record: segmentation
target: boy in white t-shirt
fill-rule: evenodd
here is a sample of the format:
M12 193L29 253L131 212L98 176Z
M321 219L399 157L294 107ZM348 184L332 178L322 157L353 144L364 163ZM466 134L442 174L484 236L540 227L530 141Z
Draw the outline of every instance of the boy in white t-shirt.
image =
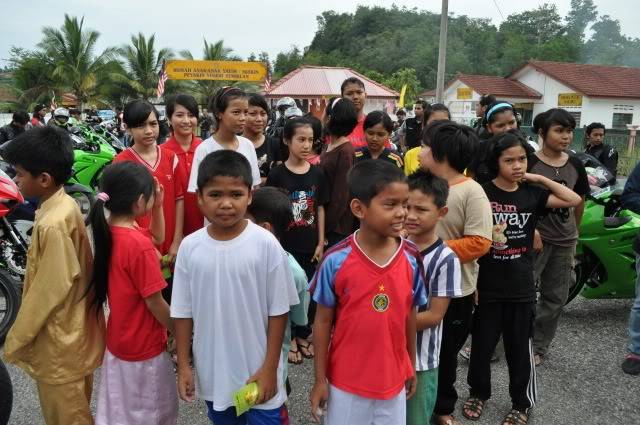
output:
M252 179L250 165L243 155L228 149L208 154L199 165L197 185L199 204L210 225L184 238L176 260L171 308L171 315L175 322L178 365L178 392L183 401L193 401L197 389L198 396L206 401L209 419L217 425L280 424L288 416L285 405L286 395L283 379L282 343L288 319L289 306L299 303L286 254L275 237L268 231L246 219L245 215L251 199ZM258 400L252 409L238 417L233 404L233 394L249 382L256 382L259 389ZM191 348L197 377L195 386L193 372L189 364ZM193 332L193 348L190 342Z

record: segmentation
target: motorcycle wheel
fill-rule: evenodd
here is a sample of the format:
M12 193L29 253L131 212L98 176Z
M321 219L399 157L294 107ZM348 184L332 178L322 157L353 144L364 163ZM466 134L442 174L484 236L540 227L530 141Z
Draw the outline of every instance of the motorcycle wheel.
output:
M0 271L0 344L4 343L5 338L17 315L21 300L16 284L12 278L4 271Z
M84 192L72 192L68 194L75 200L79 207L84 220L86 225L87 224L90 211L95 199L92 194Z
M582 290L586 282L587 277L585 271L583 262L576 258L576 261L574 269L575 276L575 280L573 284L569 289L568 297L565 305L572 301Z
M5 425L9 423L9 419L11 414L13 397L13 392L11 380L7 370L1 359L0 361L0 393L2 396L0 399L0 425Z

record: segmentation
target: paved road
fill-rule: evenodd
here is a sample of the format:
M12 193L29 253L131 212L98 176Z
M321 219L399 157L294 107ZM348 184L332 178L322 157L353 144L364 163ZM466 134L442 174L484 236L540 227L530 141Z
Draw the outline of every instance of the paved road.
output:
M530 423L541 424L640 424L640 377L631 377L622 373L619 367L625 352L627 319L631 300L587 300L579 298L567 307L551 352L543 366L538 369L539 400ZM34 385L31 380L18 370L8 366L14 383L14 408L11 425L36 425L43 424L39 411ZM311 424L308 397L313 378L311 361L307 361L302 365L291 368L291 383L294 389L289 402L292 424ZM501 360L493 366L494 394L478 424L498 424L510 407L505 361ZM204 403L199 402L189 405L181 403L179 424L190 425L208 424ZM459 370L459 391L463 397L467 395L465 382L467 366L462 364Z

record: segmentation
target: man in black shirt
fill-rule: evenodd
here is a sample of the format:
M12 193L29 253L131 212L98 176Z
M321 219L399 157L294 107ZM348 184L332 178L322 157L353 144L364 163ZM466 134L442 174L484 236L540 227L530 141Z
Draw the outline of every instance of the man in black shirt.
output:
M426 101L418 100L414 105L414 112L415 116L412 118L407 118L400 129L401 141L400 140L401 148L405 152L413 148L420 146L421 142L422 131L424 111L427 106Z
M615 177L617 173L618 153L614 147L603 143L605 132L605 126L597 121L587 126L585 132L586 142L585 153L593 156L601 162L613 175Z
M11 123L1 128L0 129L0 143L3 143L13 139L17 136L25 131L25 127L29 120L29 116L26 112L22 111L18 111L13 114Z

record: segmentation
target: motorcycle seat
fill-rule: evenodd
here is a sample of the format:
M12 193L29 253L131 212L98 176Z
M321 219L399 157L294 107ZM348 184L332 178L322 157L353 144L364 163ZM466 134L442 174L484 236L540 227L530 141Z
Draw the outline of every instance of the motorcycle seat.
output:
M604 227L607 228L617 228L631 221L631 217L627 216L618 216L614 217L604 217Z

